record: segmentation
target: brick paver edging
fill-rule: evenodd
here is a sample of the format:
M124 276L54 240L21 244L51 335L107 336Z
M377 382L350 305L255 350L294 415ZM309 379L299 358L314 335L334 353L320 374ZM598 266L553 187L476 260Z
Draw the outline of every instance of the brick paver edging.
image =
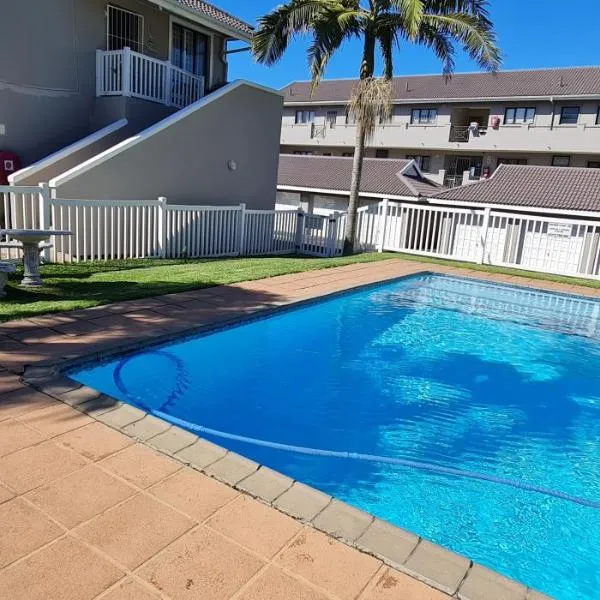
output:
M25 383L111 427L209 476L213 477L246 494L365 553L375 556L390 566L461 600L544 600L548 597L441 547L310 487L205 440L183 429L72 380L62 373L69 368L102 358L134 351L184 337L180 331L124 344L116 344L86 356L63 360L45 360L26 368L23 379ZM444 269L414 264L401 275L383 276L375 281L355 282L332 291L301 299L293 299L245 315L194 328L186 327L185 337L216 331L244 321L253 320L354 289L367 287L418 273L449 272L478 278L479 273L465 269ZM486 277L485 279L520 284L518 277ZM534 286L559 291L556 286ZM566 291L573 290L564 285Z

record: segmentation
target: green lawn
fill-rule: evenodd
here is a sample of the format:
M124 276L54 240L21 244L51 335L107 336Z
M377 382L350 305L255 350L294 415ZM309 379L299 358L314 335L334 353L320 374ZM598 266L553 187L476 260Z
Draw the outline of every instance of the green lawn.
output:
M9 277L6 297L0 300L0 322L42 314L91 307L124 300L144 298L158 295L291 273L327 268L353 263L377 261L392 258L393 254L366 253L354 256L322 259L291 256L274 257L191 260L146 259L68 264L64 265L52 264L41 266L45 286L37 289L20 288L18 284L22 276L21 270Z
M22 318L48 313L90 307L130 299L136 299L168 293L262 278L290 273L314 270L361 262L367 262L397 258L428 263L449 264L487 272L522 275L529 278L547 280L599 288L600 281L579 279L484 265L470 264L418 256L390 253L368 253L354 256L325 259L290 256L280 257L243 258L201 260L163 260L153 259L83 263L67 265L46 265L41 268L45 283L44 288L28 290L18 287L22 272L10 276L7 288L8 296L0 301L0 321Z

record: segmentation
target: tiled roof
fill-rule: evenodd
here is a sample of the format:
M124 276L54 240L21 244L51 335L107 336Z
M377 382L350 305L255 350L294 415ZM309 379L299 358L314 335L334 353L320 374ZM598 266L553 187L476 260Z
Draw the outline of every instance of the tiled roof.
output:
M507 165L503 164L496 170L491 178L469 185L454 188L434 196L441 199L473 203L497 204L563 210L600 211L600 169L564 167Z
M349 192L353 161L352 157L334 157L280 154L278 185L302 188L309 190L319 189ZM410 174L411 160L364 158L361 185L361 195L378 194L387 194L391 196L424 196L436 194L445 189L430 180Z
M246 36L252 36L254 28L249 24L213 5L202 0L174 0L178 3L194 10L218 22L227 27L238 31Z
M395 100L399 102L451 99L459 100L500 98L581 96L589 95L600 96L600 67L574 67L523 71L506 71L495 74L489 73L475 73L455 74L447 81L443 75L425 75L398 77L393 80ZM293 82L284 88L285 102L315 102L347 102L357 80L326 80L321 82L311 99L309 82Z

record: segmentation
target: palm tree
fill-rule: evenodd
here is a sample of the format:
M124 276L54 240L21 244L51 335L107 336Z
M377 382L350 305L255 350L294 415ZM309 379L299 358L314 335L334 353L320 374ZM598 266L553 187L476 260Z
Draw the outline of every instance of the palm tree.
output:
M456 46L461 46L481 68L492 71L498 70L500 63L500 55L492 22L488 16L488 0L363 0L289 0L260 19L258 29L253 38L253 54L258 62L271 65L280 60L293 38L298 35L309 35L312 39L307 53L312 77L312 91L317 87L331 58L347 39L358 38L364 42L359 81L353 91L348 111L356 120L356 136L349 204L344 243L344 254L352 253L353 247L365 144L373 135L377 122L391 119L392 98L393 50L402 41L428 46L442 62L444 75L449 76L453 71ZM375 78L376 49L380 50L383 66L383 78Z

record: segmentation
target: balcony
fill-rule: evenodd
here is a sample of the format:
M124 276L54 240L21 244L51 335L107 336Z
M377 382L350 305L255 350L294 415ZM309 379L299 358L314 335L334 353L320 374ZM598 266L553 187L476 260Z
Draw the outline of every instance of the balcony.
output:
M111 51L98 50L96 58L96 96L122 96L139 98L182 109L203 97L205 93L204 78L189 73L173 65L167 61L163 61L132 51L129 47L121 50Z

